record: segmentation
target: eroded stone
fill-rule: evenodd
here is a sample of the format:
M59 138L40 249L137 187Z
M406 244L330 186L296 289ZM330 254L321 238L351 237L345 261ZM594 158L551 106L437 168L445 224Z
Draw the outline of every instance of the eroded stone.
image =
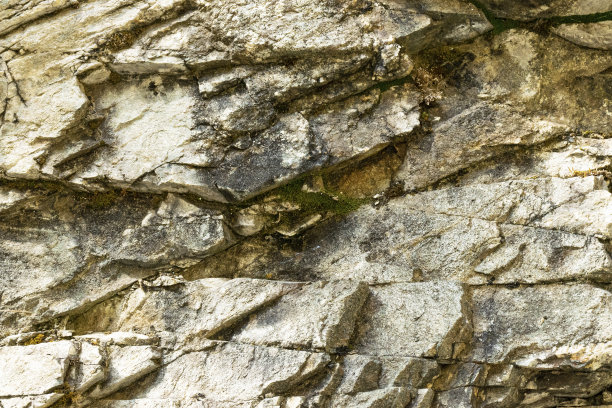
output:
M461 286L450 282L435 281L424 283L398 283L372 287L372 293L364 308L365 321L359 329L359 335L356 348L359 353L378 355L382 356L389 355L413 357L434 357L444 360L455 358L455 345L464 341L470 332L465 295Z
M368 288L366 284L353 281L322 282L304 286L286 295L277 303L268 309L252 317L245 327L231 338L235 341L263 345L273 345L290 348L310 348L331 351L347 346L353 335L355 323L359 316L361 308L368 295Z
M557 285L526 287L519 290L502 288L482 288L474 291L474 360L493 363L506 361L510 358L521 361L521 365L532 367L547 366L551 363L558 367L580 367L584 369L596 368L609 357L602 346L610 341L610 334L609 291L585 284Z

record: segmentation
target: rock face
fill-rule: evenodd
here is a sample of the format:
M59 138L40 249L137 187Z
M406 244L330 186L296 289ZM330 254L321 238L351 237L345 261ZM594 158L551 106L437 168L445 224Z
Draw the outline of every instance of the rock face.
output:
M145 0L0 1L0 407L423 408L612 407L612 257L612 3L608 0L553 1L465 0Z
M528 20L538 18L546 18L572 16L585 16L601 14L612 11L612 3L608 0L597 1L589 0L556 0L552 1L538 0L520 0L516 1L508 0L482 0L483 5L489 8L492 13L499 17L521 20Z

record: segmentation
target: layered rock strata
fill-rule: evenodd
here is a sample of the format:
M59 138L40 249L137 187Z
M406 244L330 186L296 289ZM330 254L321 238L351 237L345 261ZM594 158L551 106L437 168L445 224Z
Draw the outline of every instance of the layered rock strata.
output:
M403 0L214 0L9 0L0 4L0 407L68 407L421 408L612 407L612 27L611 1Z

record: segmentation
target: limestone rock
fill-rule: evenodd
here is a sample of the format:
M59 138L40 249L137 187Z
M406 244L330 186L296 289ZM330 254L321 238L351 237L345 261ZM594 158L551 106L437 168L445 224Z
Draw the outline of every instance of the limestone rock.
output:
M149 211L141 222L140 226L125 229L122 233L122 241L112 259L125 260L143 264L160 263L183 258L198 258L218 250L228 243L222 222L222 214L207 211L169 193L167 198L159 206L155 212Z
M408 390L401 388L389 388L374 391L358 393L350 396L338 396L333 398L331 402L334 407L340 407L344 408L353 407L362 407L366 408L385 407L395 408L404 407L409 403L411 398Z
M517 388L511 388L498 387L486 389L484 399L481 405L483 407L488 407L509 408L515 406L519 403L520 399L520 394Z
M362 283L351 281L333 281L328 283L322 282L302 287L286 295L277 303L261 313L252 316L249 322L231 339L238 342L262 345L274 345L289 348L301 347L331 351L348 346L354 331L355 322L368 295L368 286Z
M583 137L576 137L574 141L563 141L555 142L538 149L533 149L513 154L507 154L488 161L482 167L459 178L458 184L462 185L495 183L503 181L520 180L529 180L552 177L569 178L579 175L588 175L604 172L606 168L612 164L611 157L612 139L599 139Z
M0 34L4 34L20 26L38 18L70 6L78 5L78 1L72 0L49 1L47 0L38 0L30 3L23 4L23 2L15 1L6 2L0 7L0 11L3 21L0 27Z
M396 176L397 180L405 183L406 190L421 189L461 170L515 147L532 145L557 137L568 131L567 121L570 116L573 124L581 123L586 128L610 133L611 119L601 115L606 109L596 95L607 93L605 71L612 63L609 53L587 50L553 39L539 40L537 35L520 30L509 30L499 35L493 43L480 45L478 41L467 47L446 51L456 55L439 77L451 76L441 91L433 89L427 92L439 93L438 103L427 110L431 130L409 143L404 164ZM559 83L584 83L583 78L577 74L581 69L589 78L590 92L573 95L573 102L557 112L549 102L566 98ZM562 68L570 52L576 59L576 64ZM440 72L440 68L433 66L432 72ZM540 47L547 47L545 52L539 54ZM555 66L555 72L546 70L551 66Z
M255 129L244 129L240 131L262 131L257 136L244 136L246 145L240 149L222 145L228 136L214 129L222 124L207 126L211 119L205 117L200 124L193 116L207 115L205 107L202 114L196 113L201 103L193 97L193 84L157 84L155 77L116 89L109 89L96 98L101 105L95 108L101 113L109 110L108 126L111 139L106 144L124 146L119 150L100 150L93 162L72 179L76 183L92 183L99 179L110 180L119 185L134 184L136 188L151 190L189 191L215 201L234 201L252 197L303 173L324 165L333 165L352 158L370 155L395 138L405 136L418 124L418 92L410 87L395 88L383 93L375 89L363 97L355 97L328 107L327 112L311 116L296 112L279 117L277 123L266 123ZM228 100L219 102L216 111L241 102ZM156 131L143 132L140 120ZM346 143L344 136L346 131L352 132L351 143ZM175 143L185 147L167 153ZM255 123L252 116L242 119L249 124ZM387 129L386 133L373 133L372 129ZM251 114L261 116L257 109ZM152 94L150 83L156 86Z
M440 374L440 368L438 362L425 358L384 356L380 357L382 364L382 370L380 380L380 384L386 386L394 386L407 387L411 389L415 389L430 386L435 378Z
M503 244L499 245L492 245L473 270L482 276L488 276L498 283L524 282L528 283L570 280L579 276L587 276L591 279L607 279L610 273L612 265L612 260L601 242L595 238L587 236L565 233L552 230L517 226L505 224L500 227ZM478 282L478 278L472 278L472 282Z
M283 277L302 277L305 271L318 279L354 279L377 283L417 280L450 280L481 284L493 279L499 283L525 282L532 283L571 279L580 276L600 279L610 275L612 261L605 247L597 238L546 228L497 222L508 219L521 223L545 213L560 214L564 206L559 203L558 210L552 211L554 205L544 192L535 193L533 202L529 200L525 189L547 184L543 181L522 189L518 184L515 199L508 188L494 185L476 186L460 190L442 190L397 199L380 209L363 207L339 221L330 221L315 227L304 234L301 251L279 251L272 245L257 248L258 257L239 268L245 276L252 276L261 270ZM593 215L543 217L555 226L539 221L533 223L560 229L565 222L567 229L592 233L607 231L607 198L603 206L599 204L592 206ZM231 264L221 257L222 266L215 262L204 264L196 276L212 274ZM598 183L595 179L576 179L575 192L576 201L583 197L578 192L582 187L586 193ZM460 191L461 205L448 197ZM473 200L481 200L480 206L473 204ZM603 190L601 194L607 197L609 193ZM566 208L574 208L569 201Z
M436 357L443 360L453 359L459 343L466 341L470 330L464 292L461 286L453 283L432 281L425 283L399 283L372 287L372 293L364 308L365 319L364 324L360 329L356 347L359 352L365 354L416 357ZM439 311L444 310L443 315Z
M0 398L0 402L4 408L26 408L30 407L43 408L49 407L62 398L62 393L52 393L36 396L21 397L9 398Z
M82 393L90 388L94 385L106 379L106 373L104 367L106 360L102 354L98 346L85 342L81 342L78 363L73 363L68 374L68 382L73 390L78 393Z
M127 0L3 0L0 5L0 407L287 408L371 407L430 408L596 407L612 404L612 300L612 146L610 22L611 0Z
M295 283L248 279L218 279L212 278L190 282L186 282L167 288L136 289L123 299L120 304L114 307L114 315L109 316L105 303L93 309L73 322L71 326L80 331L92 330L97 331L125 331L148 332L152 335L159 335L166 345L180 344L185 345L200 338L210 337L225 329L230 328L257 310L277 300L283 295L299 288L300 284ZM100 320L101 315L106 318Z
M159 351L150 346L120 346L116 345L109 347L108 354L110 361L108 377L106 381L96 387L91 393L91 397L96 398L101 398L129 385L159 367L159 361L161 357Z
M276 273L280 276L301 277L306 270L309 275L322 280L349 279L375 282L409 281L416 276L426 276L430 279L443 279L450 275L459 280L469 274L469 265L485 250L498 242L500 231L495 223L482 220L471 220L464 218L405 211L399 204L377 209L364 207L342 219L317 226L305 233L303 248L297 257L291 252L280 252L274 247L259 249L260 255L239 270L246 276L263 269L268 273ZM224 261L225 266L212 262L204 265L198 276L217 272L228 264ZM443 264L446 270L441 269Z
M566 373L555 371L550 372L549 371L539 374L534 381L526 386L539 391L545 390L555 395L565 397L590 397L601 392L611 384L612 380L608 372L580 373Z
M452 388L475 386L480 387L484 386L487 375L487 367L481 364L478 364L469 362L467 363L460 364L450 369L454 372L449 376L453 379L449 386Z
M441 120L434 125L432 133L418 144L415 143L409 147L404 164L396 176L398 180L405 182L407 189L419 189L456 172L465 167L496 155L495 151L500 146L513 145L517 146L542 142L560 134L567 129L563 124L553 122L542 117L525 121L523 112L516 112L513 108L502 105L492 105L487 102L480 102L446 120Z
M432 406L435 393L429 388L427 388L417 390L417 394L411 403L410 408L429 408Z
M608 0L599 1L583 0L574 1L566 0L559 0L551 2L541 1L537 1L533 2L529 1L491 0L482 0L483 5L487 7L496 15L500 17L521 20L528 20L536 18L547 18L555 16L562 16L585 15L603 13L612 10L612 3Z
M48 406L61 399L80 405L88 405L92 400L112 393L128 385L157 368L161 356L158 349L152 345L152 339L145 336L126 333L115 333L107 334L95 333L87 336L78 336L71 340L63 340L23 346L9 346L0 348L2 373L0 380L2 384L2 403L7 406L28 406L29 402L35 406ZM29 342L35 342L41 340L37 338Z
M347 355L343 361L343 370L344 372L342 380L336 392L342 394L352 394L360 392L372 391L378 388L380 373L381 375L381 362L374 358L368 356L356 355Z
M602 358L607 360L604 346L610 341L610 334L609 292L586 284L556 285L528 287L519 289L491 288L477 289L474 294L474 360L493 363L505 361L509 358L522 361L520 364L530 367L563 366L591 369L598 368ZM592 353L584 352L593 349ZM566 316L573 316L569 320Z
M559 207L544 216L537 224L545 228L560 229L566 229L575 232L580 232L608 239L612 236L612 195L607 190L597 190L589 193L580 200L573 201Z
M483 184L472 183L466 186L438 190L407 196L402 203L409 209L451 215L456 215L514 224L541 226L552 229L590 235L599 234L607 236L610 223L609 219L611 212L605 207L612 204L612 197L607 190L607 184L602 177L587 176L570 178L542 178ZM582 221L571 219L575 217L587 217L590 213L602 223L596 225L587 218ZM576 211L578 206L587 211Z
M76 360L78 356L77 349L72 341L61 341L52 343L45 343L28 346L12 346L0 348L0 396L4 398L32 395L44 395L62 386L71 360Z
M0 226L3 232L0 241L0 266L4 308L6 312L0 321L8 322L18 318L25 325L33 316L35 321L42 321L106 298L142 278L156 273L147 266L178 264L206 256L225 247L230 238L225 231L220 213L200 208L182 199L171 195L156 204L156 200L138 199L128 196L102 196L99 203L93 202L75 203L75 197L60 193L47 199L28 217L14 217L9 224ZM63 288L61 294L55 290L58 286ZM73 205L76 212L66 211ZM78 276L87 270L83 280ZM68 219L72 226L66 229Z
M434 43L433 38L443 32L442 44L473 38L491 27L481 12L472 6L433 2L418 12L416 5L342 5L319 1L312 3L291 2L281 6L265 0L253 4L224 2L148 1L139 5L127 0L81 4L75 1L21 3L12 1L1 9L4 24L0 27L2 60L6 104L3 108L1 169L11 176L22 178L52 177L70 180L74 184L127 187L143 190L191 192L214 201L238 200L254 195L303 172L340 161L379 147L389 137L402 137L418 124L414 91L408 108L402 96L389 107L396 93L385 93L378 108L357 123L356 138L373 128L385 127L389 134L347 147L338 153L338 140L320 140L315 129L312 133L307 123L313 120L315 128L334 126L334 119L323 124L317 115L305 118L299 111L284 113L287 105L307 94L323 92L315 108L372 88L375 83L405 77L413 67L408 54ZM242 153L231 150L236 133L255 139L242 145ZM270 136L286 146L274 155L266 155ZM343 79L350 74L360 75L361 85L351 91ZM325 97L327 84L346 89L334 98ZM260 172L258 184L244 185L242 177ZM338 120L347 119L342 106L328 106L328 110L340 109ZM45 52L22 55L12 50L45 50ZM375 91L368 107L378 102ZM37 106L53 107L42 111ZM325 155L328 143L331 155Z
M24 191L7 187L0 187L0 213L6 212L10 210L13 210L18 207L32 197L32 193L28 191Z
M458 408L467 408L476 406L477 397L476 395L477 389L473 387L460 387L438 393L437 398L437 406L441 408L449 408L453 407Z
M249 402L269 393L284 393L293 389L310 377L321 372L330 360L325 354L231 343L218 343L207 351L196 351L183 355L162 368L151 385L145 389L137 390L134 399L149 398L181 399L203 394L205 398L219 404Z
M573 43L583 46L607 50L612 50L612 21L602 21L597 23L577 24L564 24L554 29L554 33Z

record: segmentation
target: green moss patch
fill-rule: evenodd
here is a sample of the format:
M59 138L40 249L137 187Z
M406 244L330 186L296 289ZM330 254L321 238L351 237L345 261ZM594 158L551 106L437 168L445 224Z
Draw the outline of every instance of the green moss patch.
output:
M314 192L304 191L302 188L306 178L300 178L273 191L273 193L281 197L282 199L299 205L303 214L323 212L329 212L338 215L344 215L354 211L369 201L368 199L351 198L339 192L335 192L327 190L320 192Z

